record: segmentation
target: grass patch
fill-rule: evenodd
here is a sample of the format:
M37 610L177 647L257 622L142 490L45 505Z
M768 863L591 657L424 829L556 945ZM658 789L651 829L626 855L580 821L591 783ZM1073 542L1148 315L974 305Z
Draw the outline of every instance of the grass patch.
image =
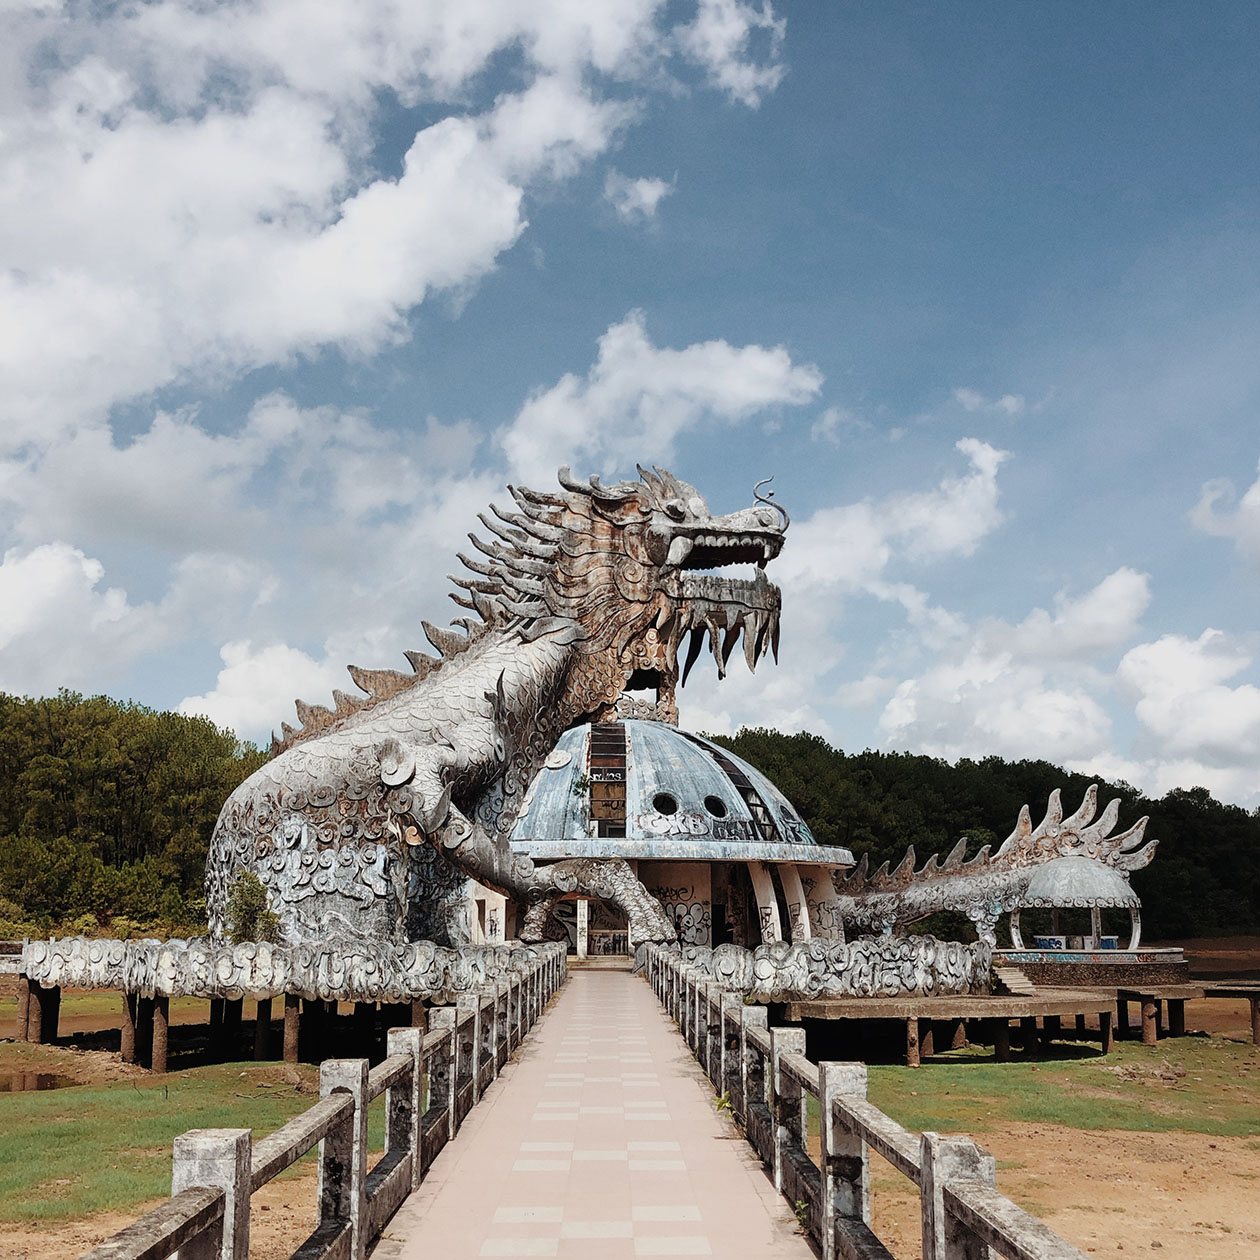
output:
M1228 1041L1181 1038L1151 1048L1126 1041L1111 1055L1058 1060L1049 1058L1000 1064L965 1052L939 1057L917 1069L892 1066L870 1067L870 1100L908 1129L978 1133L1015 1123L1045 1123L1084 1130L1185 1131L1215 1136L1254 1137L1260 1134L1260 1049Z
M79 1086L46 1092L0 1095L0 1221L62 1223L106 1210L126 1211L170 1194L172 1139L188 1129L250 1127L259 1139L319 1099L316 1069L272 1064L238 1063L208 1066L150 1080ZM384 1101L382 1097L372 1105L369 1123L372 1149L383 1148Z

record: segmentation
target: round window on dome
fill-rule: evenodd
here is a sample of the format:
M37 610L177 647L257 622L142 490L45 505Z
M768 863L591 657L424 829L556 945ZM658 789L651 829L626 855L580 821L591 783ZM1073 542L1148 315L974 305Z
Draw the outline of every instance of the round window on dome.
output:
M720 798L716 796L711 795L704 797L704 804L707 811L715 818L723 818L727 816L728 810L726 803Z
M662 792L655 795L652 802L654 810L663 815L672 815L678 811L678 802L674 796L668 793Z

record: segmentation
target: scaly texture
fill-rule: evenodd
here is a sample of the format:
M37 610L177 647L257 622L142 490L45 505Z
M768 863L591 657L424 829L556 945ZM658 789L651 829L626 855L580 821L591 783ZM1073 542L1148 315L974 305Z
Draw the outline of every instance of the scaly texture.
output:
M446 629L422 623L439 657L408 652L412 673L350 668L364 698L335 693L333 708L297 703L301 729L284 725L271 761L242 784L225 803L212 839L205 886L211 931L221 935L229 888L243 870L259 875L290 941L432 939L465 942L463 879L470 876L525 906L528 937L542 939L542 906L567 891L605 898L627 914L632 941L673 941L673 924L623 861L607 860L540 865L512 852L507 842L525 791L561 733L576 722L605 720L627 705L626 689L656 691L655 701L632 701L660 720L675 721L679 646L691 634L682 680L707 642L722 674L740 636L750 669L768 651L777 652L780 593L761 570L781 550L788 514L755 490L756 506L714 517L697 491L661 469L617 485L577 482L562 468L559 494L508 487L518 509L480 517L492 538L470 536L482 559L459 557L473 576L453 579L462 591L453 598L472 613ZM743 581L688 572L744 562L757 565L755 580Z

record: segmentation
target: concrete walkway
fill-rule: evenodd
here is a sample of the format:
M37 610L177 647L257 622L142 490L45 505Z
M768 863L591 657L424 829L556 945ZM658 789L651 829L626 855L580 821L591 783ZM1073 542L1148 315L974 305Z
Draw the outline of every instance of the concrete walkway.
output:
M399 1210L375 1251L378 1260L454 1260L490 1256L584 1257L605 1260L646 1256L725 1256L735 1260L776 1257L804 1260L815 1255L742 1135L714 1109L712 1089L646 983L624 971L576 970L510 1065L466 1120L456 1140L441 1153L422 1186Z

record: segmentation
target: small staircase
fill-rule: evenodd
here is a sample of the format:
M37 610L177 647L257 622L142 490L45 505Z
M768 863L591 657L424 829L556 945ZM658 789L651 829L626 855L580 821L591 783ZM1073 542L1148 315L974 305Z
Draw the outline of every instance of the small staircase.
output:
M1015 966L1004 963L994 965L992 969L993 991L995 995L1032 996L1036 994L1036 986L1023 970Z

